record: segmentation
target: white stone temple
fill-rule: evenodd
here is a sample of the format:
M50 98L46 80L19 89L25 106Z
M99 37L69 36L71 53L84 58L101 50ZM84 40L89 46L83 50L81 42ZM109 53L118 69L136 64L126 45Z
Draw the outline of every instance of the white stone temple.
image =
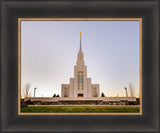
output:
M100 95L99 88L99 84L91 84L91 78L88 78L87 75L87 66L85 65L83 51L82 53L81 35L81 31L80 33L80 47L77 58L76 65L74 67L74 78L70 78L70 84L62 84L61 93L61 97L64 98L62 97L75 98L79 97L83 98L81 97L88 98L99 97Z

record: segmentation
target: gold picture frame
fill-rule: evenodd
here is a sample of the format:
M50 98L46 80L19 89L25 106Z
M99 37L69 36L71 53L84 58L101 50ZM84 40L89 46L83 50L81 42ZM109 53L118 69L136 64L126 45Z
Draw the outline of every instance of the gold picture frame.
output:
M142 115L142 18L18 18L18 115ZM140 27L139 31L140 33L140 43L139 41L140 49L139 53L140 57L140 64L139 68L140 72L139 76L140 78L140 112L138 113L22 113L21 110L20 102L21 92L21 21L139 21Z

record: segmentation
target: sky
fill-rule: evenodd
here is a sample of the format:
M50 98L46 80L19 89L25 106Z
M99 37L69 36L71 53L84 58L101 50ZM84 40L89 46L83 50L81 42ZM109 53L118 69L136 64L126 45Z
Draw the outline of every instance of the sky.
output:
M125 96L125 91L124 87L128 87L130 82L133 84L136 92L136 96L139 96L139 77L140 73L139 64L139 52L140 48L139 39L139 21L21 21L21 88L25 83L29 82L31 83L32 97L35 86L37 88L35 95L37 97L52 97L54 93L61 95L61 84L69 84L69 78L74 77L74 65L76 65L77 56L79 49L80 39L80 35L79 31L83 32L82 33L82 49L84 56L85 65L87 65L87 76L92 78L92 83L100 84L100 93L104 92L103 93L107 96Z

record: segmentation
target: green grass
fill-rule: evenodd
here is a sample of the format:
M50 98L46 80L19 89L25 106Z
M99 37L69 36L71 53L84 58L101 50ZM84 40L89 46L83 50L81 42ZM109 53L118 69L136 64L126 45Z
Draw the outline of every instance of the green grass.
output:
M27 107L21 107L21 112L24 113L139 113L140 109L139 107L135 106L31 106Z

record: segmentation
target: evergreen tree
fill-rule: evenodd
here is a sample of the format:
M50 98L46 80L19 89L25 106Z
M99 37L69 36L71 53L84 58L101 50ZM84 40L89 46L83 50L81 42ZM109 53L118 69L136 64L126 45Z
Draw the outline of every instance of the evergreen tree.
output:
M53 97L56 97L56 94L54 93Z
M102 91L101 96L101 97L105 97L105 95Z

